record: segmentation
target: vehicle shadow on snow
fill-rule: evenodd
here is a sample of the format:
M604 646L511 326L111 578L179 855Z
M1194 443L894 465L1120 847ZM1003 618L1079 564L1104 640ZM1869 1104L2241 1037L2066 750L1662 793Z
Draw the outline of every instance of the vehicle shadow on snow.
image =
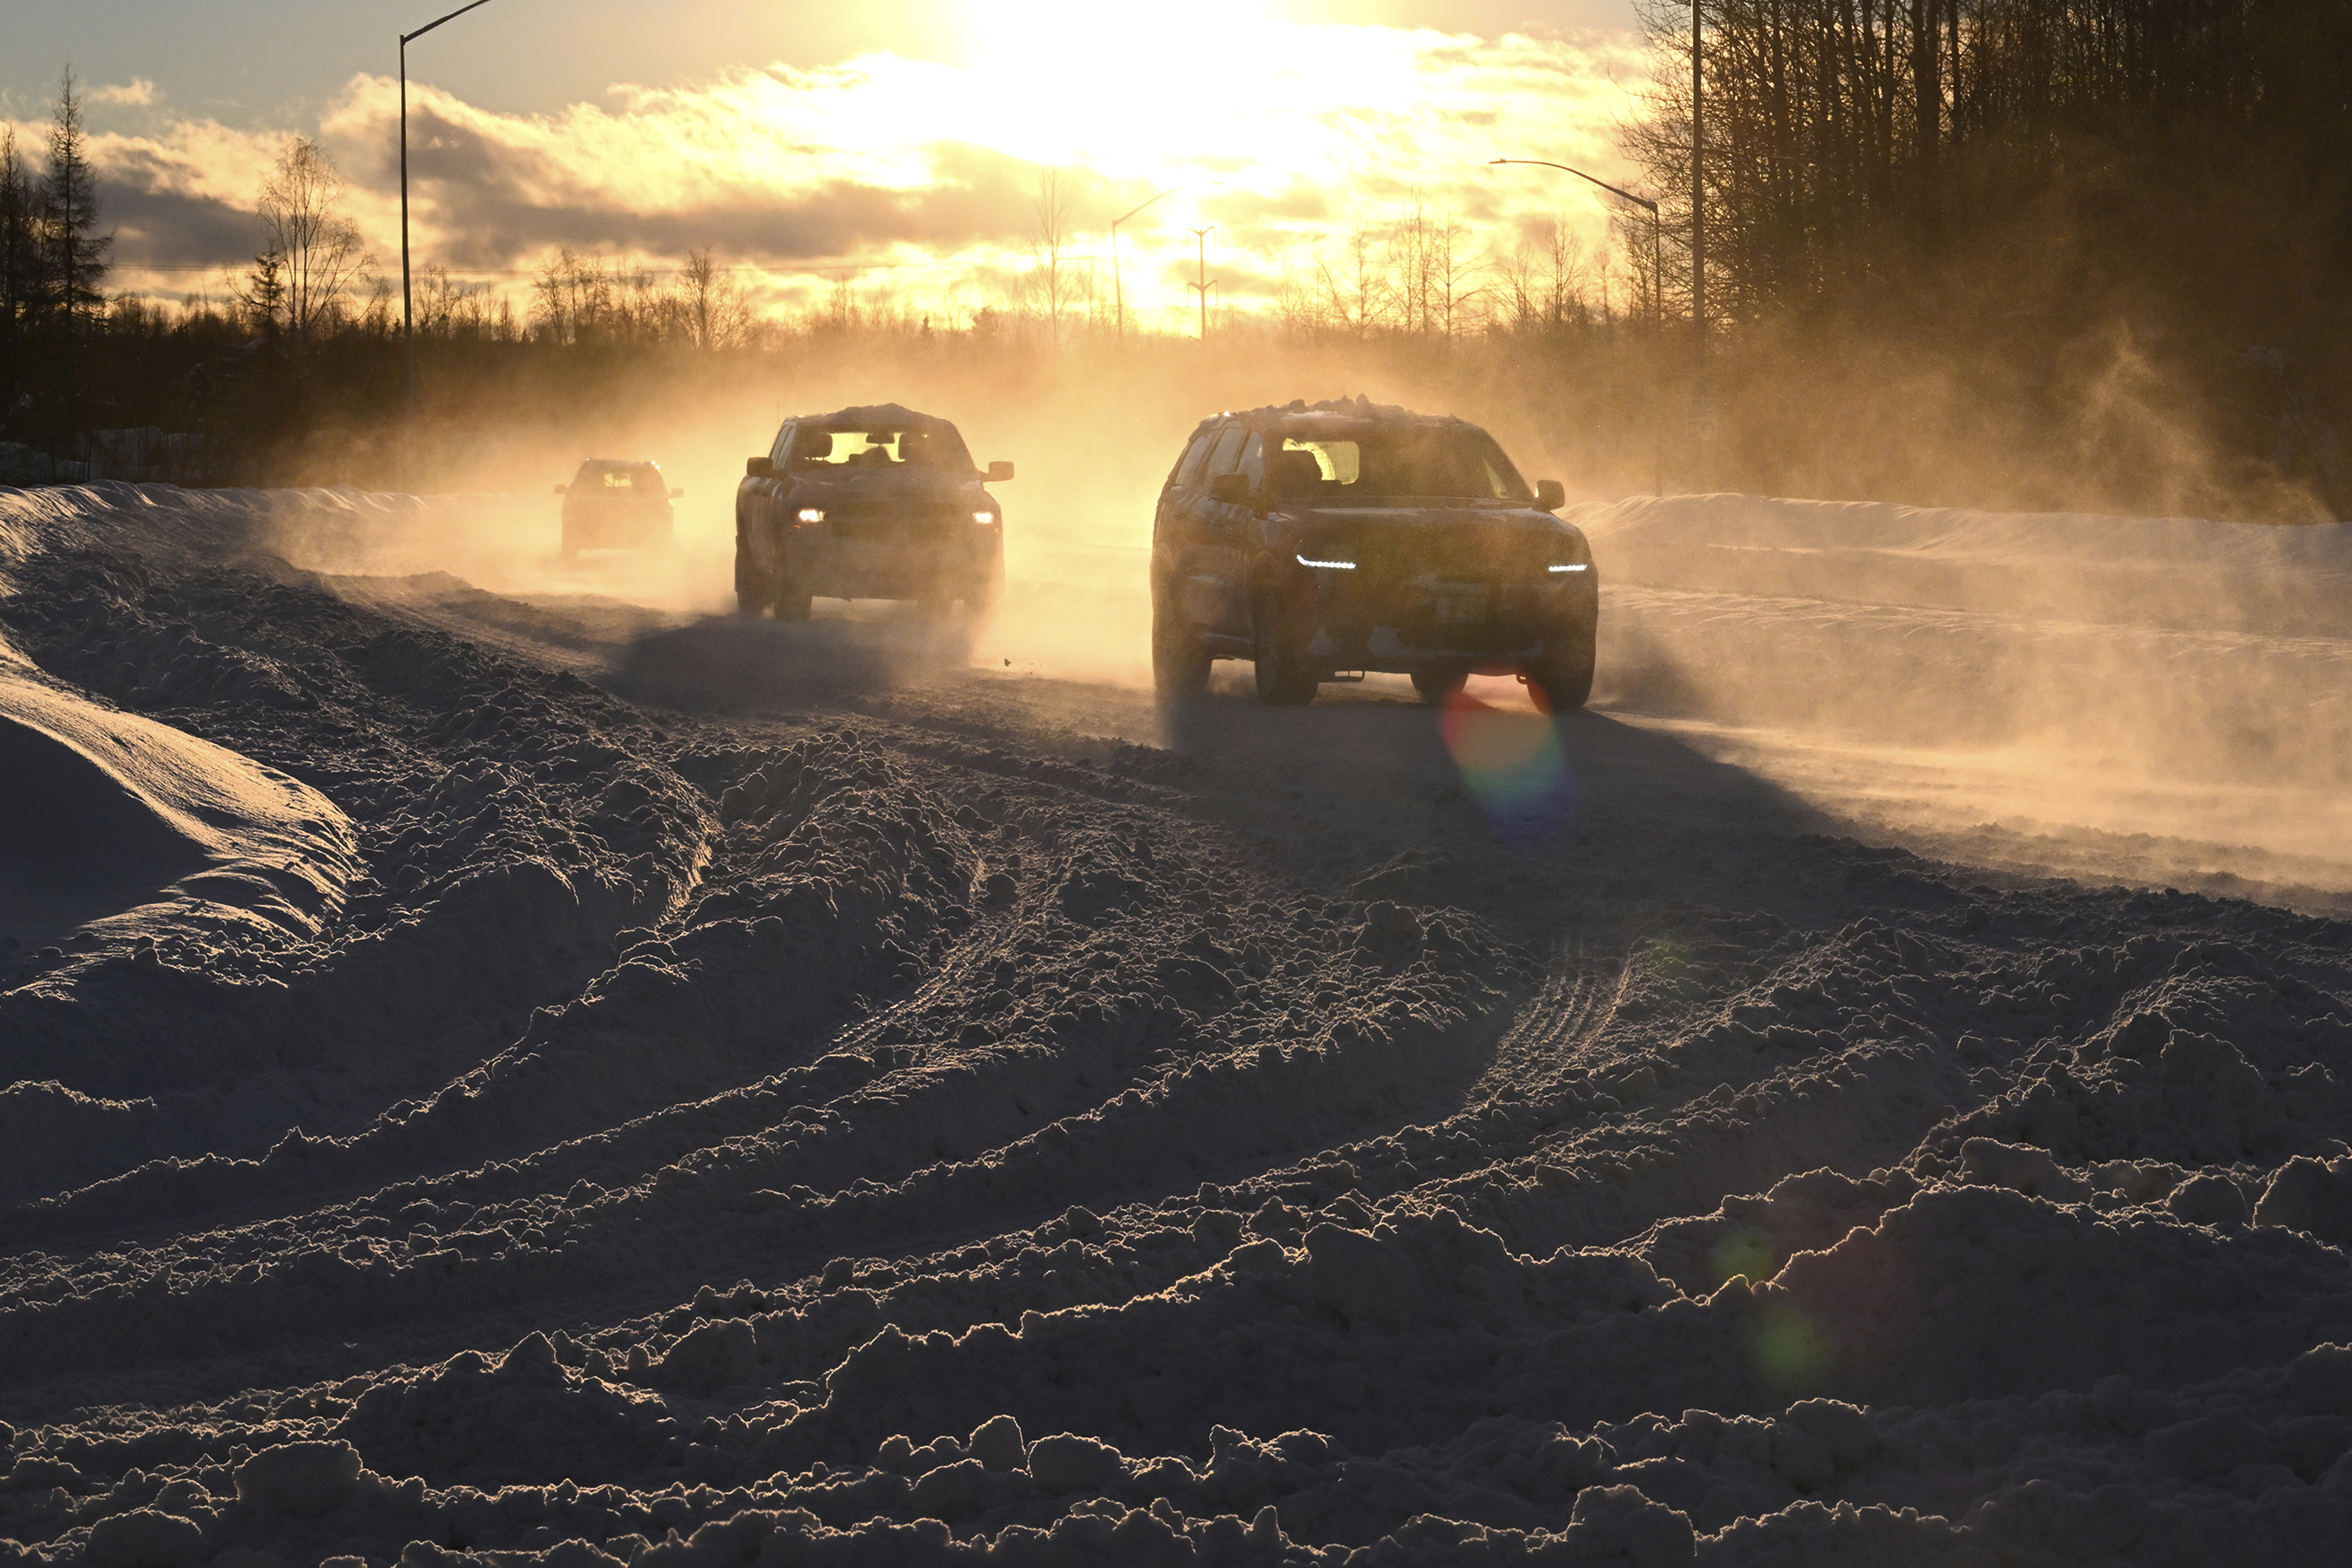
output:
M1442 711L1364 689L1299 709L1269 709L1232 692L1161 710L1162 742L1204 764L1220 784L1199 796L1208 814L1260 838L1307 878L1360 897L1524 912L1556 900L1624 905L1799 896L1798 888L1782 883L1791 837L1843 832L1839 823L1769 780L1704 755L1678 739L1601 710L1556 716L1467 700ZM1842 889L1826 889L1833 905L1846 901Z
M961 622L939 620L908 606L872 617L820 615L806 622L775 622L741 616L716 616L637 637L624 647L604 682L617 693L640 703L710 712L747 712L772 706L894 689L963 668L974 643L971 629Z

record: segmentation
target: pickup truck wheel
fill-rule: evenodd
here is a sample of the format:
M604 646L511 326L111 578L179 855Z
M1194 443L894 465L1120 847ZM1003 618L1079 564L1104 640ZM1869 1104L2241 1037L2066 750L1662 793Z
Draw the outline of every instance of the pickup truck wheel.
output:
M1152 654L1155 693L1162 701L1191 701L1205 694L1211 673L1212 658L1202 647L1195 633L1174 615L1155 603L1152 627Z
M1253 617L1255 632L1255 683L1259 700L1273 706L1302 706L1313 702L1319 682L1316 672L1303 665L1299 656L1297 640L1277 601L1268 595L1258 601Z
M983 620L992 614L1003 586L1003 567L999 563L994 565L964 594L963 602L966 616L974 621Z
M738 615L757 617L767 611L777 597L774 584L756 565L746 550L739 542L735 563L735 582Z

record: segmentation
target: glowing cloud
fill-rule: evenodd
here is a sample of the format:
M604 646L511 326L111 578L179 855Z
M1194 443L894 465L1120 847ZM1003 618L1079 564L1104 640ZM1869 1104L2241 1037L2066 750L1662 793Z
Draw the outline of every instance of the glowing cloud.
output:
M1496 153L1562 158L1621 174L1611 133L1639 67L1630 39L1477 38L1423 30L1283 23L1247 0L1220 0L1183 23L1068 4L980 4L973 63L954 66L877 52L818 69L737 68L693 87L614 87L606 102L532 114L495 113L415 81L410 85L410 170L417 254L457 270L514 278L560 246L660 266L707 244L730 262L789 279L835 268L898 267L920 293L996 278L1025 262L1037 173L1060 169L1080 254L1099 251L1108 217L1168 184L1188 187L1123 231L1131 307L1182 303L1174 239L1187 224L1219 225L1234 303L1246 304L1355 215L1380 221L1416 197L1451 205L1476 241L1507 250L1527 224L1560 212L1594 241L1606 217L1583 187L1487 169ZM244 205L278 141L187 120L150 137L101 139L92 146L118 203ZM397 255L397 86L390 78L352 79L317 131L352 182L355 214L379 256ZM242 262L247 247L219 248L220 223L191 223L190 247L142 218L123 260Z

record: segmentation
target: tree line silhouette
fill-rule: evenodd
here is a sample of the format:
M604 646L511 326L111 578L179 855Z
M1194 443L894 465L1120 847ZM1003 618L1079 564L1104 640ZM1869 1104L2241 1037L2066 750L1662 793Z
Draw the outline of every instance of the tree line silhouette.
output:
M1701 0L1709 317L1731 351L1754 350L1758 370L1861 377L1881 392L1901 385L1964 422L2010 410L2009 438L2080 443L2084 461L2127 464L2135 454L2095 426L2121 402L2250 487L2302 485L2338 515L2352 508L2352 465L2338 435L2347 405L2347 282L2352 282L2352 8L2336 0ZM1687 316L1691 101L1688 0L1641 0L1656 64L1644 114L1626 132L1682 242L1669 260L1669 290ZM1959 393L1928 396L1915 383L1924 366L1947 367Z

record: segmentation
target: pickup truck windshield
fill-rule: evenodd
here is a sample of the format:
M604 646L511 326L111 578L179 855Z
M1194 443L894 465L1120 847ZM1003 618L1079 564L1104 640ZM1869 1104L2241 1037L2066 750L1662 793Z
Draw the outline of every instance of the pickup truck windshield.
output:
M1267 477L1272 493L1284 498L1343 500L1377 496L1529 501L1533 492L1491 437L1475 429L1423 427L1366 432L1348 438L1283 437L1279 453L1268 452Z
M950 430L894 429L889 428L824 430L801 428L792 447L794 465L819 468L893 468L905 466L969 471L974 467L960 437Z

